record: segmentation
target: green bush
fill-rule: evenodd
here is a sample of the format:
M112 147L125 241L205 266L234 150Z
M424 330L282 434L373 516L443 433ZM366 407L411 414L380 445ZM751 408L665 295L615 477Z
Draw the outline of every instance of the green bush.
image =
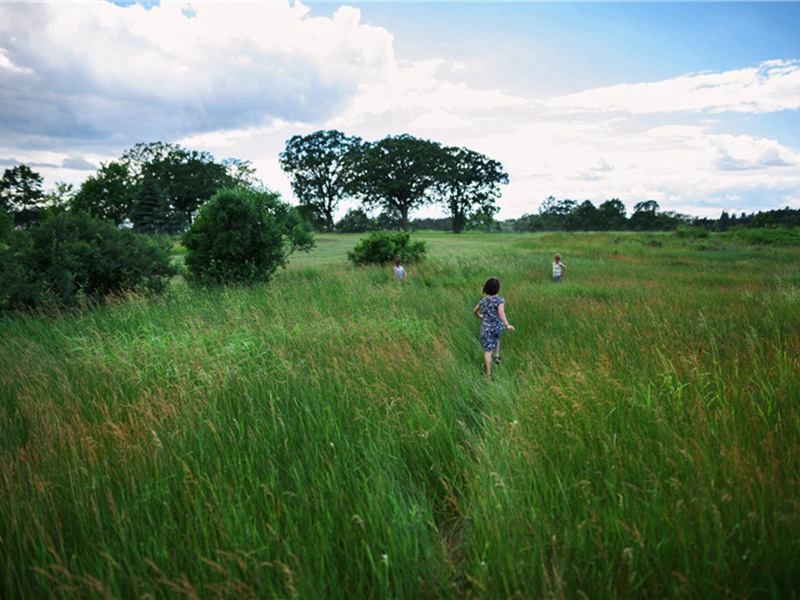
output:
M8 245L0 253L0 307L5 309L18 307L39 308L71 307L129 291L135 291L148 294L163 292L177 269L171 265L169 243L135 233L127 229L120 229L110 222L94 218L83 213L64 212L26 231L12 231L8 238Z
M206 285L244 284L268 281L279 266L285 266L289 255L297 250L308 251L315 246L310 226L302 220L294 208L280 201L277 192L258 192L241 189L226 189L220 191L201 207L199 214L182 239L187 251L185 259L188 281L195 284Z
M676 228L675 234L678 238L685 239L693 239L708 238L710 235L709 231L702 227L686 225L681 225Z
M426 250L424 241L411 241L409 232L393 231L376 231L361 240L347 255L349 260L357 265L374 264L386 264L399 257L404 263L412 263L420 260L424 257Z
M787 246L800 245L800 228L758 228L754 229L735 229L727 234L737 240L748 244L757 245L768 245Z

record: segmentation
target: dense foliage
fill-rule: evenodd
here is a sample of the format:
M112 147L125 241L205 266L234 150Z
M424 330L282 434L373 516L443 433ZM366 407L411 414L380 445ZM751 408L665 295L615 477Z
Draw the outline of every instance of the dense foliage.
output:
M360 138L347 136L336 130L330 131L320 131L304 136L296 135L287 141L285 151L280 154L280 164L284 171L290 175L292 188L296 197L301 204L317 215L323 228L328 231L334 231L334 212L341 200L347 196L347 187L352 171L349 167L349 162L362 144Z
M26 165L22 164L5 170L0 182L0 208L10 216L15 225L23 227L32 225L38 220L39 212L42 207L42 201L44 194L42 187L44 178Z
M71 307L92 301L99 301L108 296L133 291L150 294L164 291L176 270L171 264L169 244L158 239L137 234L127 229L120 229L109 222L76 212L65 212L27 230L15 230L8 236L7 245L0 250L0 307L7 309L16 307L41 308Z
M88 213L94 216L110 220L117 224L131 224L137 231L175 234L185 231L199 207L219 190L228 187L256 188L260 185L249 162L232 159L217 162L210 153L183 148L176 144L155 142L138 144L124 152L121 158L103 165L83 183L69 203L69 209Z
M386 264L398 258L407 263L411 263L421 260L425 255L426 251L425 242L420 240L411 240L410 232L396 231L377 231L371 233L360 241L348 254L348 259L356 265L375 264Z
M267 282L277 268L286 264L289 255L296 251L307 251L314 247L313 236L308 225L299 216L295 209L280 201L278 194L273 192L258 192L240 189L227 189L219 192L202 206L196 219L182 238L187 251L185 262L189 281L199 284L229 284Z
M281 154L281 165L291 178L294 192L304 207L316 213L327 232L334 230L333 211L344 197L358 198L365 208L379 208L383 214L396 216L399 229L408 230L410 211L432 203L440 203L451 217L452 230L457 234L465 228L472 217L479 213L490 217L499 210L495 203L500 194L500 186L509 183L500 163L468 148L443 147L438 142L417 138L408 134L387 137L376 142L366 142L334 130L316 132L306 136L295 136L287 142L286 150ZM338 231L352 231L354 226L364 230L366 223L357 224L346 221Z

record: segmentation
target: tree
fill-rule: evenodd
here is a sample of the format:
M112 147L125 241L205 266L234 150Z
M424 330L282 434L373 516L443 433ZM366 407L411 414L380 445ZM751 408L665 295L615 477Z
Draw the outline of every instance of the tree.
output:
M279 156L281 167L290 176L293 192L301 204L317 212L327 231L334 231L333 214L341 200L348 196L348 182L351 174L350 165L354 155L362 146L362 139L355 137L349 137L337 130L315 132L305 136L296 135L287 141L285 150Z
M71 183L58 182L55 188L45 193L42 198L42 206L40 214L46 219L69 210L75 195L74 187Z
M336 223L336 231L340 233L361 233L373 228L374 224L373 220L368 216L366 212L361 209L355 208L348 211L341 220Z
M485 212L480 210L472 214L468 220L466 228L472 230L478 230L486 232L500 232L502 228L500 223L494 219L494 215L496 212L495 207L490 207L492 208L491 212Z
M626 215L626 210L624 204L617 198L604 201L601 205L600 203L599 209L605 230L612 231L620 231L626 229L627 222Z
M539 211L540 221L540 225L543 230L562 230L565 226L567 216L575 210L578 205L576 201L572 200L557 200L554 196L549 196L542 204Z
M137 193L138 183L133 176L128 163L113 161L101 166L97 173L91 176L84 182L71 202L71 210L81 211L98 218L109 220L118 225L131 221Z
M440 173L438 186L452 219L453 233L460 233L466 226L469 219L478 213L491 217L499 210L494 203L500 194L499 185L508 183L508 175L504 172L500 163L474 151L464 148L447 147L443 149L444 155L443 168Z
M565 216L565 230L596 231L603 230L602 213L593 204L590 200L586 200Z
M727 212L723 210L719 219L717 223L717 231L724 232L727 230L730 224L730 216Z
M514 232L530 232L543 230L542 215L533 215L526 213L519 218L512 221L511 227Z
M302 221L294 208L281 202L278 193L238 189L226 189L218 192L201 208L196 218L183 237L183 243L187 250L185 261L190 282L200 284L230 284L267 282L278 267L286 265L289 256L296 251L310 251L314 246L313 236L307 223Z
M366 144L352 163L353 177L348 183L348 190L360 198L366 206L379 206L390 214L398 213L402 230L408 230L409 222L408 217L410 211L432 202L436 191L436 184L440 182L445 156L440 145L434 142L417 138L407 134L396 136L389 136L377 142Z
M632 229L643 231L650 231L658 229L658 216L659 204L653 200L647 200L635 204L633 213L629 221Z
M147 144L138 144L124 153L122 160L128 164L131 173L139 185L148 177L155 179L167 195L169 212L160 219L171 224L172 232L182 231L190 224L194 215L201 205L208 200L220 189L234 187L247 179L253 173L245 167L249 164L236 161L228 161L227 165L215 162L211 153L185 149L176 144L156 142Z
M147 234L164 233L170 231L170 222L171 210L166 192L162 189L159 182L153 177L148 175L144 178L139 187L135 199L131 215L134 231Z
M19 226L26 227L35 223L39 217L39 212L42 207L43 194L43 177L26 165L22 164L9 169L6 169L0 182L0 201L4 210L12 215L13 223Z

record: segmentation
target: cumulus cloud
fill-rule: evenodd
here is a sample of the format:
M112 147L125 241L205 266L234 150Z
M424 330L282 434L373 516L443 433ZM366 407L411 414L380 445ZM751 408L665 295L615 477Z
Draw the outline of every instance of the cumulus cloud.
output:
M360 11L343 6L332 18L311 18L308 8L300 3L254 2L231 5L224 3L197 3L188 12L184 4L167 2L146 9L139 5L123 7L106 2L76 3L21 3L0 3L0 99L4 108L0 121L0 134L44 135L48 138L108 140L123 144L152 138L169 139L198 132L263 125L273 119L311 120L329 117L339 110L371 72L382 72L393 63L392 36L384 29L360 24Z
M728 114L758 115L800 109L800 61L777 60L726 72L692 73L664 81L627 83L546 99L467 84L478 80L481 66L433 56L415 62L395 57L393 34L385 28L365 24L357 8L342 6L329 17L315 17L302 2L165 2L122 7L108 2L0 2L0 165L24 162L38 169L50 181L85 181L87 170L117 157L134 143L162 140L212 152L218 159L234 157L252 161L262 180L291 199L291 188L276 159L290 136L334 128L372 140L403 133L470 148L501 162L512 180L503 190L501 219L534 212L549 195L598 203L618 197L630 208L641 200L654 199L666 210L715 216L723 209L784 205L799 206L800 151L765 137L728 133L725 120Z

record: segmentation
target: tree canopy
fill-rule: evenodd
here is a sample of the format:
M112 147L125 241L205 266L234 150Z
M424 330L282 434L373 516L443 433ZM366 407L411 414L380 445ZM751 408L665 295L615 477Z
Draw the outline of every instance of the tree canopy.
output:
M409 212L434 201L438 183L445 165L443 153L440 144L404 134L397 136L389 136L377 142L367 143L353 163L353 175L349 188L366 206L378 206L390 213L395 212L399 215L402 229L407 230L409 223Z
M11 214L14 225L26 227L34 224L37 220L44 196L43 187L43 177L23 163L14 167L6 169L0 182L0 200L3 210Z
M293 191L300 204L319 214L327 231L334 231L334 213L339 204L348 194L348 184L352 171L349 166L354 154L361 146L362 140L356 137L349 137L337 130L315 132L304 136L296 135L287 141L285 150L280 154L279 158L282 169L290 176Z
M138 184L133 175L127 162L112 161L101 166L97 173L88 177L81 186L72 201L72 209L82 211L95 217L109 220L119 225L128 220L133 220L132 216Z
M438 186L452 219L453 233L461 233L469 219L479 214L491 218L499 209L494 202L500 195L500 185L507 184L509 180L500 163L468 148L444 147L444 168L441 173Z

